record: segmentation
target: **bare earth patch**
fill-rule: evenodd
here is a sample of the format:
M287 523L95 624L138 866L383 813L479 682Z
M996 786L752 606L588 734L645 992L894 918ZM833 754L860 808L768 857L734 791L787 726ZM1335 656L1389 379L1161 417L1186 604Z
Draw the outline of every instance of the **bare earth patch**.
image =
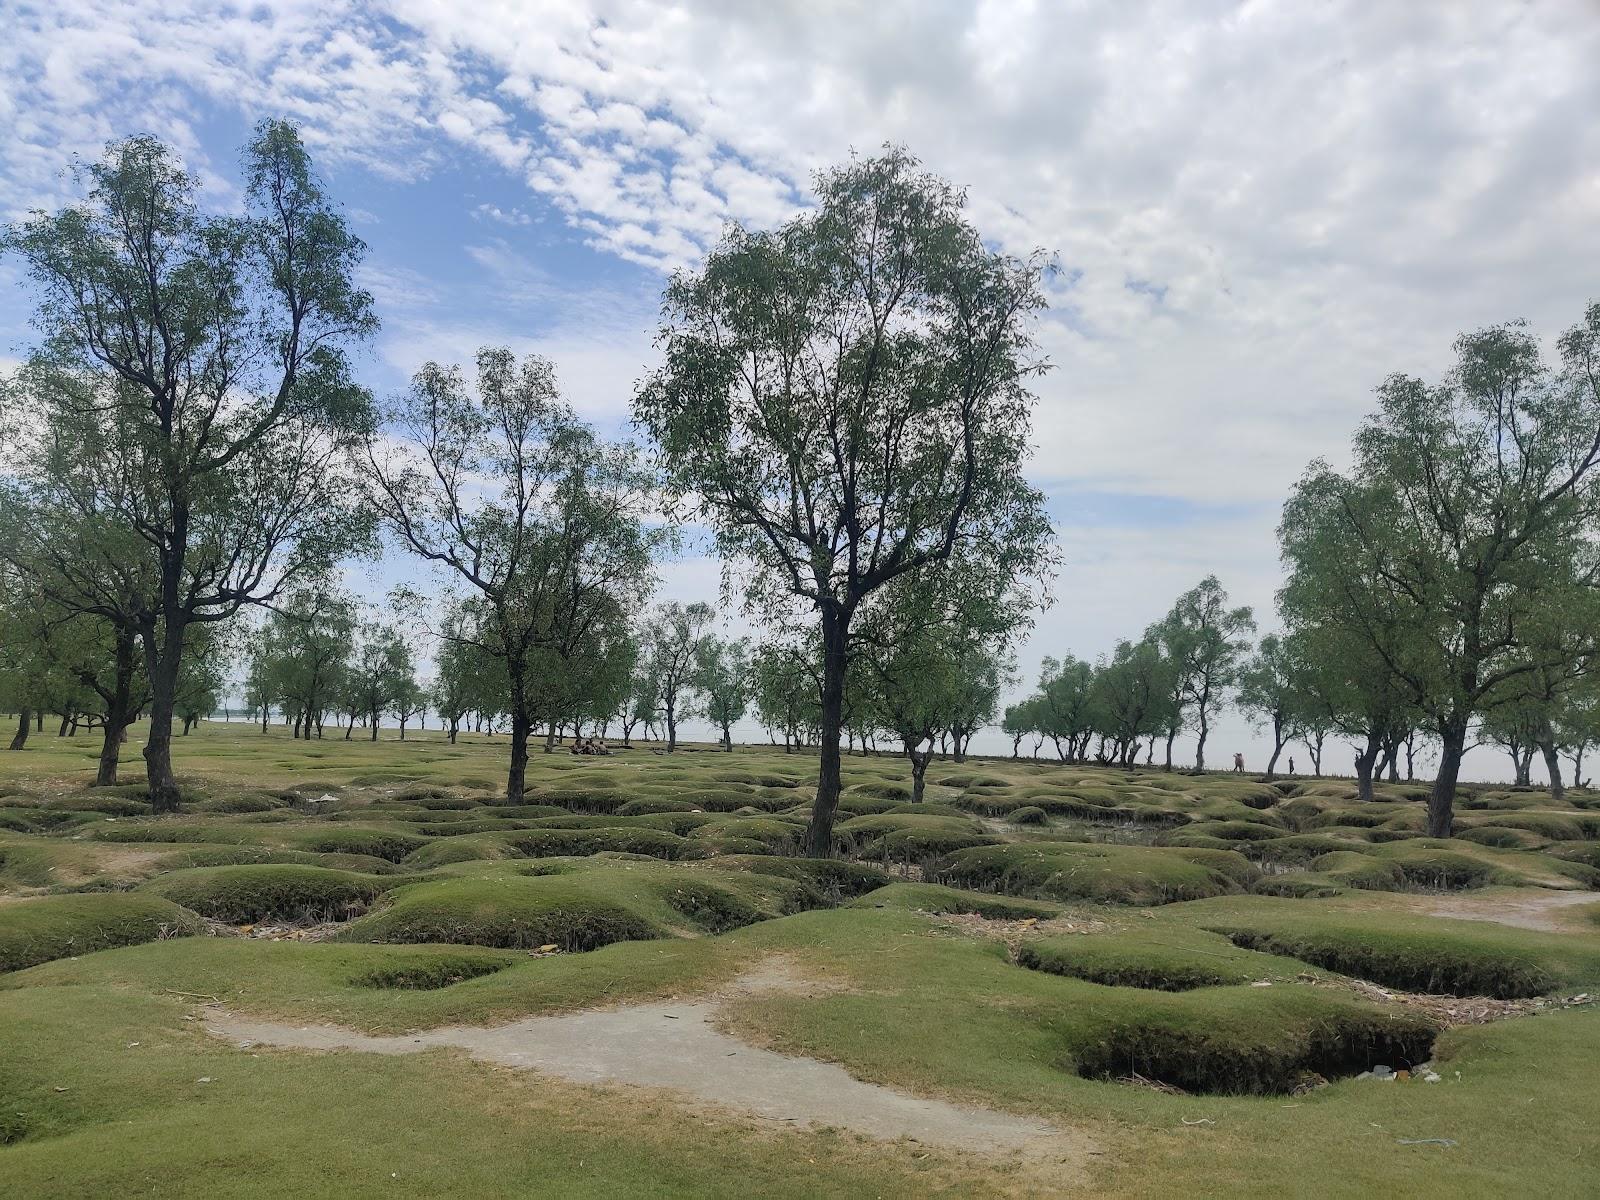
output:
M493 1028L449 1027L395 1037L372 1036L330 1025L303 1025L257 1020L220 1010L208 1011L206 1030L246 1048L263 1045L299 1049L409 1054L435 1047L460 1048L479 1061L541 1072L583 1084L620 1084L671 1089L703 1101L795 1127L837 1127L883 1141L908 1138L937 1148L1051 1159L1057 1164L1080 1161L1089 1148L1087 1138L1034 1118L918 1097L855 1079L838 1065L764 1050L718 1030L713 1024L726 998L772 992L811 994L820 986L796 976L785 964L768 962L740 976L720 992L706 997L532 1018Z
M1531 930L1559 932L1565 929L1562 910L1592 904L1600 904L1600 892L1584 891L1525 891L1515 894L1479 895L1475 896L1457 895L1430 899L1427 910L1431 916L1490 922Z

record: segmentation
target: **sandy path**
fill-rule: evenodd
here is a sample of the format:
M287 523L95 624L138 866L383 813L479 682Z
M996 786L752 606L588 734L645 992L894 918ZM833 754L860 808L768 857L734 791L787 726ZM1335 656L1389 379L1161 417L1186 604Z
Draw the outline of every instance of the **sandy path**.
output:
M970 1151L1047 1153L1075 1158L1088 1143L1081 1137L1036 1120L998 1111L921 1098L857 1080L840 1067L809 1058L780 1055L745 1043L714 1028L714 1019L727 996L805 988L782 968L764 967L740 977L724 994L687 1002L663 1002L529 1019L493 1028L450 1027L395 1037L371 1036L329 1025L296 1026L216 1012L206 1018L207 1031L241 1045L408 1054L439 1046L465 1049L472 1057L505 1066L539 1071L584 1084L629 1084L673 1089L706 1101L797 1126L835 1126L885 1141L906 1137L928 1144Z
M1462 895L1431 901L1427 909L1429 915L1456 919L1492 922L1523 929L1558 932L1571 928L1562 921L1562 910L1583 905L1600 903L1600 892L1582 891L1552 891L1482 896Z

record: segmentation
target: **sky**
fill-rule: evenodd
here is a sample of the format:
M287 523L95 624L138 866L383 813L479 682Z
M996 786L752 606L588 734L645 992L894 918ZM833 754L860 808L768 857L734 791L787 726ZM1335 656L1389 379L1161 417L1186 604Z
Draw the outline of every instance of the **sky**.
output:
M69 162L129 133L153 133L176 147L216 208L239 205L238 148L261 117L292 118L369 251L363 275L384 324L358 371L377 393L399 390L424 359L466 362L483 343L551 357L568 398L605 433L626 436L632 384L650 368L661 288L671 270L694 267L728 221L769 228L807 205L815 170L895 142L968 192L970 218L1003 251L1050 250L1061 263L1038 334L1053 369L1038 382L1031 477L1046 495L1064 560L1051 605L1019 648L1020 694L1047 653L1094 657L1161 616L1177 595L1210 572L1270 630L1281 573L1273 531L1284 495L1312 458L1340 461L1377 383L1393 371L1437 377L1459 332L1518 317L1552 339L1600 292L1600 2L1062 2L920 0L662 3L529 0L231 3L196 0L0 0L0 220L70 198ZM30 303L13 261L0 260L0 366L26 352ZM661 598L714 599L718 565L692 548L662 568ZM1233 713L1210 743L1214 761L1243 750L1254 767L1270 747ZM356 570L357 584L375 596L416 568L395 555ZM1497 776L1499 757L1476 751L1468 769Z

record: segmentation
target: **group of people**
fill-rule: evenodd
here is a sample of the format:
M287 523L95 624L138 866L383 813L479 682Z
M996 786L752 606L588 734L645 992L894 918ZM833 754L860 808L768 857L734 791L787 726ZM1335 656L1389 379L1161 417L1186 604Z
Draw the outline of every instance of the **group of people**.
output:
M572 743L570 752L575 755L598 755L609 756L612 752L603 739L599 739L576 737Z

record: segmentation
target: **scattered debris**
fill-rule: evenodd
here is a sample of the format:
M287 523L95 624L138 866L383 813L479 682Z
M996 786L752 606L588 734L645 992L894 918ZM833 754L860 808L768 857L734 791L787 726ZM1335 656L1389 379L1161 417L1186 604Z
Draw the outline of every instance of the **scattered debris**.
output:
M1182 1124L1186 1126L1215 1126L1215 1120L1208 1118L1201 1118L1194 1120L1185 1119L1181 1118Z
M1499 999L1488 997L1463 997L1392 991L1358 979L1338 977L1320 977L1302 972L1295 981L1308 986L1333 987L1353 992L1367 999L1390 1003L1422 1013L1435 1021L1443 1028L1485 1024L1504 1019L1581 1006L1590 1003L1591 997L1586 993L1568 997L1537 997L1518 999Z
M1406 1139L1396 1139L1397 1144L1410 1146L1421 1145L1438 1145L1444 1147L1453 1147L1459 1144L1456 1140L1447 1138Z
M1189 1093L1174 1085L1145 1077L1135 1072L1118 1077L1116 1082L1143 1087L1165 1094L1183 1096Z

